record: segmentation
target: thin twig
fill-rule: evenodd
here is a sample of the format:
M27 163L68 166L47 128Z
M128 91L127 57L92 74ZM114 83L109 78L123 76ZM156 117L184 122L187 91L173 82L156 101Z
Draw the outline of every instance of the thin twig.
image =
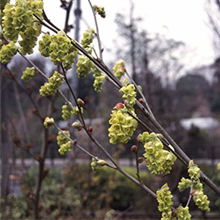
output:
M96 35L98 43L99 50L100 60L103 61L102 49L100 37L99 29L97 20L95 12L90 0L88 0L89 3L92 11L95 23L96 29Z

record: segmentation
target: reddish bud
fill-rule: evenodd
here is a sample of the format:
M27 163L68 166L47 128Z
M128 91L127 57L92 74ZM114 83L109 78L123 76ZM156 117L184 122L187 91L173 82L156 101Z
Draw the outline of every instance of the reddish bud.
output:
M117 109L124 108L124 104L122 103L117 103L114 108L115 109Z
M54 106L53 109L54 112L58 111L60 109L58 107Z
M137 161L138 163L142 163L144 160L144 158L142 157L138 157Z
M89 126L88 131L91 132L93 131L93 127L91 126Z
M121 70L126 71L126 68L124 67L121 68L123 69Z
M33 114L37 114L38 110L35 108L32 109Z
M78 105L81 107L85 106L84 105L84 101L82 99L78 98L77 101Z
M139 102L142 103L144 103L144 99L143 98L139 98Z
M19 148L21 146L21 142L19 137L16 135L13 137L13 140L14 144L18 146Z
M131 152L136 153L137 151L137 146L135 145L134 144L131 148Z
M27 149L30 149L32 147L31 143L27 143L26 146Z
M49 137L48 142L49 143L54 143L52 142L56 141L56 137L57 136L53 135Z
M27 86L27 89L29 93L32 93L33 89L33 87L31 86Z
M158 138L163 139L164 137L161 133L157 133L159 134L156 134Z
M37 155L36 158L38 161L41 161L42 159L41 155Z
M196 190L193 190L191 193L192 195L196 193Z
M125 106L127 106L128 102L126 98L124 101Z
M138 134L137 139L137 141L140 142L140 138Z

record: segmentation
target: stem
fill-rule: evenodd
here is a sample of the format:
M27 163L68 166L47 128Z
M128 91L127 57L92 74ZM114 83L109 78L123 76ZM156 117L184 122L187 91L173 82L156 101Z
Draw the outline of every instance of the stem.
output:
M95 12L90 0L88 0L89 4L90 4L91 10L92 10L95 23L96 29L96 33L98 44L99 50L100 60L103 61L102 50L100 36L98 25L98 24Z
M43 126L44 132L43 141L41 149L41 152L39 160L39 168L38 179L36 188L35 192L34 205L34 213L35 219L39 219L39 208L38 210L40 198L40 193L42 186L42 182L44 178L44 168L46 156L48 148L48 137L49 133L47 129ZM48 110L48 115L52 115L53 111L54 101L53 99L49 105Z
M190 192L188 200L186 204L186 206L189 206L189 204L191 200L192 196L193 184L193 182L190 189Z
M47 145L48 133L48 129L47 131L44 127L44 138L43 142L42 147L39 163L39 171L37 185L35 192L34 205L34 213L35 219L39 219L39 211L38 206L39 208L40 194L43 178L43 175L45 159L46 154L47 150Z
M138 158L138 154L139 146L137 146L137 152L135 152L136 162L136 167L137 173L136 174L140 183L141 183L141 181L139 171L139 167Z
M66 13L65 26L64 31L66 34L69 30L68 22L69 20L70 11L72 6L73 0L70 0L69 4L68 2L68 7L66 9Z

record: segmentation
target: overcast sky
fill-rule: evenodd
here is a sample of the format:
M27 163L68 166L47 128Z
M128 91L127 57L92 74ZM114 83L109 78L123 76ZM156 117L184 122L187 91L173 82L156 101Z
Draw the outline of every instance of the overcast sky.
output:
M204 9L204 0L138 0L134 0L135 6L134 15L142 17L144 20L141 24L141 28L146 30L150 33L162 33L167 35L168 37L185 42L189 49L186 61L190 67L193 67L202 64L210 64L214 58L214 54L212 46L211 33L210 29L207 26L208 23ZM117 39L116 29L116 25L114 21L116 13L129 14L130 8L130 0L112 0L108 1L98 0L91 0L93 4L104 6L106 10L107 15L105 19L99 18L98 20L100 28L100 34L104 44L110 49L113 45L113 40ZM44 0L46 13L60 28L63 28L65 15L64 10L60 9L59 10L60 0L53 0L52 5L50 0ZM86 21L93 28L94 24L91 11L87 0L81 0L82 16L83 20L81 23L81 33L86 30ZM72 11L70 21L74 19ZM71 33L72 37L73 33Z

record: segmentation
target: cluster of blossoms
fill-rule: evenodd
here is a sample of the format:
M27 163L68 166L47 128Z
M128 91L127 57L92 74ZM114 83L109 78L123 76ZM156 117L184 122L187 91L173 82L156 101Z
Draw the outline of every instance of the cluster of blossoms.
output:
M210 201L209 201L207 196L204 194L203 190L203 186L201 182L200 181L200 170L198 166L199 165L193 164L195 163L191 160L189 163L189 167L188 171L190 178L191 179L186 179L183 177L179 183L178 186L179 190L182 191L188 188L191 188L192 186L192 192L193 199L198 208L205 211L210 211L209 205Z
M116 62L115 66L113 68L113 72L116 77L120 80L123 75L124 77L125 71L124 60L121 59L117 62Z
M91 165L91 169L94 171L99 170L101 167L102 166L106 165L106 161L104 160L102 160L96 157L97 158L92 158Z
M86 32L83 33L83 39L82 37L81 43L83 47L83 48L87 48L93 41L94 37L93 35L95 32L93 28L89 28L91 29L87 29Z
M2 47L0 51L0 61L4 64L8 63L12 57L16 54L17 50L17 46L15 45L13 41L11 41L7 44L2 46Z
M73 107L72 105L69 101L68 105L67 103L62 106L62 117L64 120L68 120L72 118L73 114L73 109L72 111Z
M70 102L65 104L62 107L62 117L64 120L68 120L72 118L73 115L78 116L80 115L79 107L78 106L74 106L74 108ZM80 107L81 113L83 113L83 108L82 106L84 105L84 101L83 100L79 98L78 100L77 98L77 102Z
M178 219L179 220L190 220L191 218L191 216L189 212L189 208L188 206L184 207L181 204L176 210L172 211L171 208L173 206L172 197L173 197L171 193L167 184L164 184L157 192L157 200L159 204L158 206L158 210L162 213L162 220L168 220L166 219L174 220Z
M54 122L54 119L52 118L46 117L43 124L44 124L45 128L47 128L47 129L53 126Z
M60 86L61 86L63 78L64 78L63 75L59 74L56 70L53 75L54 76L52 76L47 80L50 82L46 82L42 87L41 85L40 92L41 96L48 96L52 94L52 93L56 93Z
M76 71L77 73L79 78L85 78L88 74L89 76L92 67L94 66L92 62L89 58L84 55L81 55L79 58L79 59L76 65L78 67Z
M60 130L58 133L57 139L57 143L60 147L58 151L61 155L62 155L66 154L72 150L72 145L73 145L71 141L68 140L70 139L66 138L71 136L70 135L69 131L63 131L63 133L68 137L65 137Z
M102 89L103 83L106 77L104 73L101 73L98 69L94 67L93 70L93 74L94 72L93 76L95 79L93 85L95 91L99 93L100 93Z
M17 42L19 34L23 40L19 41L20 47L20 52L23 54L29 54L33 53L33 48L36 44L37 38L40 35L41 31L41 25L38 21L34 16L34 14L38 15L41 19L42 17L43 1L39 0L33 1L35 0L30 0L24 1L20 0L16 0L16 4L14 5L8 3L3 11L4 15L3 20L3 33L5 38L11 41L16 42Z
M110 126L111 125L109 129L108 128L110 140L109 141L111 144L126 143L131 139L131 137L136 129L138 124L136 120L131 116L127 113L127 109L122 103L118 103L114 108L112 111L111 117L109 121ZM131 112L132 114L136 116L134 112Z
M93 8L95 12L99 14L102 18L105 18L106 17L106 13L104 7L99 6L95 5L93 5Z
M133 108L134 104L135 105L136 101L136 97L135 86L133 84L129 84L129 82L127 85L123 86L120 90L120 91L123 95L122 97L124 100L124 102L127 108L129 109Z
M87 56L83 55L82 55L78 57L80 58L79 59L76 65L78 67L76 71L78 75L79 78L84 78L88 75L89 75L92 68L94 68L94 66L92 62ZM83 37L81 41L82 46L86 49L86 50L90 55L92 52L92 46L90 45L92 42L94 38L93 35L95 32L93 28L89 28L91 29L85 30L87 31L83 33Z
M164 220L166 219L170 219L171 217L171 207L173 206L172 197L173 197L171 193L167 184L165 184L156 192L157 196L157 200L159 204L158 209L162 214L162 218L160 218Z
M74 59L77 58L77 54L78 52L76 48L71 44L71 40L66 36L65 32L61 31L59 31L56 35L52 35L46 34L43 36L41 41L39 41L39 52L40 50L42 56L48 57L49 56L51 61L56 65L57 64L62 64L64 68L64 69L68 70L68 69L72 68L72 64L74 63Z
M24 82L28 82L37 75L37 72L35 68L33 67L29 68L31 67L27 67L23 73L21 78Z
M144 132L143 134L139 135L139 140L144 144L145 152L143 155L146 159L146 163L148 168L152 173L157 175L170 173L172 166L176 160L176 156L171 152L163 149L163 144L158 137L157 134L153 133Z

